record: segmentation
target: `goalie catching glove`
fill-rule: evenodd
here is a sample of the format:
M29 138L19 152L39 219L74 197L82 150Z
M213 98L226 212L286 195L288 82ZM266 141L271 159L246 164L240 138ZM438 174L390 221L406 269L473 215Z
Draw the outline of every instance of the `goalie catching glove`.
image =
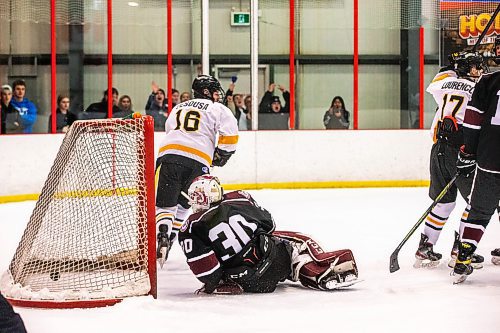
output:
M221 280L217 286L212 290L213 289L207 289L206 285L205 285L201 288L195 291L195 295L205 294L228 295L238 295L243 293L244 291L242 287L238 284L232 281L227 281Z
M234 152L229 152L216 147L214 153L212 161L212 166L214 166L221 167L225 165L231 156Z

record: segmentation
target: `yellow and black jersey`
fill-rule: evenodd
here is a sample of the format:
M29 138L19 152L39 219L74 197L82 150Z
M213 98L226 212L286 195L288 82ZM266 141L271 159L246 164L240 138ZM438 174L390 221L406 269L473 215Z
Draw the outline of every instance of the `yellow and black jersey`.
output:
M463 78L459 78L455 72L451 70L448 70L437 74L425 91L431 93L438 105L431 127L431 135L434 136L438 122L448 116L455 118L458 125L463 123L464 116L467 105L472 96L476 82Z
M211 166L213 154L216 147L228 152L235 152L238 139L238 128L236 119L230 110L222 104L206 99L194 99L179 104L173 109L166 122L165 127L166 135L161 144L158 157L168 154L173 154L187 157L195 160L207 166Z

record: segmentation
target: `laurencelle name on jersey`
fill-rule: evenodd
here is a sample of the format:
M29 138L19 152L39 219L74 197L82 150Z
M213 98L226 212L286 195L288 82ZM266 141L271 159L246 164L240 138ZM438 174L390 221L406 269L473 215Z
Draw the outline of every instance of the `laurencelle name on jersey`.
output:
M463 82L457 81L447 81L446 83L445 81L441 87L441 89L446 89L461 90L466 92L473 93L474 87L474 85Z

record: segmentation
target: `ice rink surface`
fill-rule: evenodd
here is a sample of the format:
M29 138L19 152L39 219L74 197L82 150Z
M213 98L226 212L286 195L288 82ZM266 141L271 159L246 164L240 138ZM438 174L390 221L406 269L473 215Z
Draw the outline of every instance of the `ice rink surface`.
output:
M376 188L372 189L272 190L249 191L259 203L274 215L278 230L292 230L309 234L327 250L350 248L356 258L362 282L349 289L332 292L312 291L290 282L281 284L275 293L259 295L217 296L197 296L192 293L201 286L189 270L178 244L172 251L165 268L159 271L159 296L156 301L151 297L130 298L112 307L96 309L50 310L16 308L23 318L29 332L106 332L176 332L420 332L473 332L484 333L500 331L500 266L491 265L490 250L500 246L500 228L498 217L494 216L476 252L485 256L485 268L476 271L462 285L453 285L450 270L446 265L453 241L453 231L458 228L459 218L466 204L459 201L435 248L446 259L435 269L415 269L411 266L422 227L412 237L400 252L399 259L401 269L393 274L389 273L389 256L405 235L432 202L427 195L427 188ZM0 270L4 271L8 266L36 202L23 202L0 205Z

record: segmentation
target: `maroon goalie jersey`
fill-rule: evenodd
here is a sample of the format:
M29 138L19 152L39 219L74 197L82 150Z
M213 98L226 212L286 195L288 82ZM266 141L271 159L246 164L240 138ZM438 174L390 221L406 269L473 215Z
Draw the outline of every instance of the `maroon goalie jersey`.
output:
M499 155L500 139L500 72L496 72L483 75L475 87L472 97L467 107L463 124L464 128L464 141L467 153L477 154L478 167L484 170L497 173L500 172L500 153Z
M244 264L238 255L244 249L248 249L248 244L261 234L271 234L275 228L275 223L270 213L259 206L248 193L241 191L236 191L225 194L222 201L209 209L192 215L186 220L179 233L179 242L187 258L187 262L191 270L198 279L208 287L215 287L223 276L224 268L237 267Z

